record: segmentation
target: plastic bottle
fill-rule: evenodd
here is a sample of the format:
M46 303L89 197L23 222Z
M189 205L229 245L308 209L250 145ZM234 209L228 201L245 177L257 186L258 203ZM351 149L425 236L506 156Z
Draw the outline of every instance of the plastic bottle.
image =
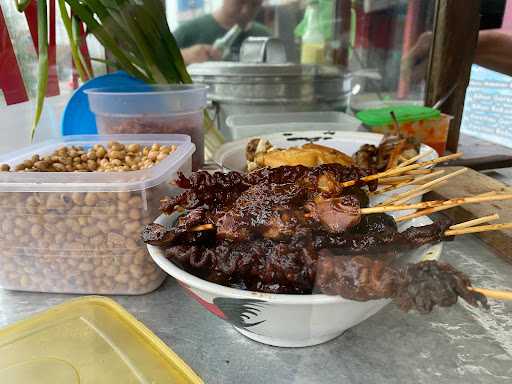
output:
M234 25L224 36L218 39L214 42L213 47L220 51L222 54L222 59L224 60L228 59L231 54L231 48L236 40L244 30L238 25Z
M324 35L321 26L321 16L318 1L311 1L307 7L305 12L306 24L306 28L302 39L301 62L303 64L325 64L325 53L326 45Z

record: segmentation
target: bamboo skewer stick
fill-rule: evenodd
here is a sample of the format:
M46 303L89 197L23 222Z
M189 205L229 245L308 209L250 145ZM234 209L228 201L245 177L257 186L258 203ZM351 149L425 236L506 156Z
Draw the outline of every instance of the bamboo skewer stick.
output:
M435 177L439 176L445 173L445 171L444 170L440 170L431 174L419 177L412 180L408 182L404 182L400 184L387 186L378 190L374 192L370 192L371 197L372 196L379 195L387 192L407 186L415 184L420 184L421 186L421 182L429 179Z
M341 183L341 187L348 187L352 186L356 184L360 181L367 182L380 179L389 176L393 176L402 174L408 171L445 162L459 158L464 154L460 152L454 154L442 157L432 160L420 163L418 163L408 166L399 168L395 168L391 169L391 170L361 178L360 180L353 180Z
M432 154L433 152L433 150L429 150L429 151L422 153L421 153L414 157L410 159L405 161L397 166L400 168L405 167L409 165L413 164L419 160L424 158Z
M479 218L459 224L451 226L449 229L452 230L458 230L473 227L482 224L497 220L501 217L497 214L492 215Z
M512 301L512 292L508 291L490 290L491 289L478 288L471 287L467 288L475 292L482 294L488 298L493 298L491 299L499 300Z
M413 217L425 216L426 212L431 213L436 212L457 206L468 204L486 202L495 201L512 200L512 194L501 194L503 195L485 196L478 196L458 198L442 201L437 200L408 205L387 206L368 208L361 209L361 213L364 214L381 213L415 209L423 209L423 211L417 212ZM412 218L413 214L397 219L397 221L403 221Z
M396 184L404 182L414 181L414 177L412 176L394 176L390 177L387 177L379 180L379 184L385 185Z
M405 173L405 175L423 175L430 174L434 171L430 169L415 169L417 170L412 170Z
M397 200L391 203L393 205L401 205L406 203L412 199L423 195L435 189L448 183L448 179L440 182L435 185L428 188L422 188L413 193L408 194L407 196L399 200Z
M445 232L445 236L455 236L467 234L481 233L484 232L495 231L508 229L512 229L512 223L505 223L507 224L502 224L486 225L473 227L462 229L449 230Z
M422 191L427 192L426 190L434 186L438 186L449 179L457 176L464 173L469 169L463 167L462 169L429 182L413 189L409 191L396 195L382 203L381 206L385 206L404 199L412 195L417 195L418 192Z
M434 204L440 201L426 202L423 204L433 203L430 208L418 208L410 206L410 209L424 209L420 211L409 215L407 215L396 219L397 222L407 221L415 218L428 215L433 213L438 212L462 205L466 204L475 203L494 201L498 201L507 200L511 199L512 194L507 194L499 195L493 191L488 193L468 198L453 199L451 200L441 201L441 204Z

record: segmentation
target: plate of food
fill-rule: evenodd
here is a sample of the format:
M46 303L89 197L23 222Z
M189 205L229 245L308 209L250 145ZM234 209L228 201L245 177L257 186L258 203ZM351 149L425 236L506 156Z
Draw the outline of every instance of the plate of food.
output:
M302 165L307 166L317 166L322 164L335 163L347 166L352 165L364 168L372 168L379 172L388 169L423 154L423 162L437 158L437 153L427 146L421 144L410 138L403 138L391 135L386 136L378 134L363 132L307 131L305 132L285 132L253 138L248 138L224 144L214 155L214 161L225 169L233 171L250 171L268 166L270 167Z
M404 311L415 310L421 313L430 313L436 306L447 307L455 304L460 297L471 305L487 307L486 297L472 285L469 277L448 264L438 261L441 242L450 240L456 235L508 228L512 225L476 226L491 219L484 218L455 226L447 219L429 220L427 214L469 203L511 199L512 195L496 194L401 205L372 205L369 194L379 176L365 176L366 170L335 164L325 164L317 167L294 166L258 169L249 173L235 172L196 172L189 176L180 175L174 183L185 190L181 194L162 199L160 219L144 228L142 236L155 262L178 281L203 307L232 325L242 334L257 341L276 346L297 347L316 345L332 339L376 313L392 301ZM389 214L399 211L407 211L414 208L422 210L404 217L395 218Z

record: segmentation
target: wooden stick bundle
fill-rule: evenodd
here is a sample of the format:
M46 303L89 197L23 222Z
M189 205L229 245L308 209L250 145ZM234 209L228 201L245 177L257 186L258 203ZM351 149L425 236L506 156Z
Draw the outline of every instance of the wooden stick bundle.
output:
M461 229L449 230L445 232L445 236L457 236L459 235L470 234L486 232L502 230L508 229L512 229L512 223L507 223L503 224L499 224L489 225L478 226Z
M390 185L380 189L374 192L370 192L370 196L373 196L382 194L393 190L402 188L406 186L420 184L418 185L423 185L422 182L431 178L439 176L445 173L445 171L444 170L440 170L424 176L419 177L407 182L403 182L399 184L394 185Z
M451 178L455 177L464 173L469 169L463 167L462 169L424 184L409 191L396 195L379 205L389 205L395 202L401 201L402 200L413 195L419 196L417 193L423 191L425 194L429 188L437 187L445 181L449 180Z
M413 157L410 159L405 161L398 165L399 168L402 168L410 165L415 163L419 160L424 158L427 157L433 153L433 150L429 150L429 151L422 153L418 154L418 155Z
M422 209L415 213L398 218L396 221L399 222L410 220L419 217L428 215L455 207L466 204L495 201L512 200L512 194L505 194L499 195L494 192L490 192L485 194L473 197L459 198L443 201L432 201L416 204L418 208L410 206L410 209ZM376 207L379 208L393 208L389 206L387 207ZM391 212L391 209L386 212Z
M497 220L501 217L497 214L492 215L479 218L459 224L451 226L449 230L456 230L468 228L493 221Z
M352 180L339 184L343 187L349 187L357 184L359 181L368 182L384 178L390 176L394 176L398 175L403 174L409 171L445 162L462 157L464 153L461 152L442 157L432 160L424 162L414 164L409 166L401 167L397 167L387 171L364 177L359 180Z

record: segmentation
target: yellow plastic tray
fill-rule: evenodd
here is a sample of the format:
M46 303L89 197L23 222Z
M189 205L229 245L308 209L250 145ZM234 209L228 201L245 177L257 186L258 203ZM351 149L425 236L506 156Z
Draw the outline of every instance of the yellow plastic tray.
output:
M147 328L119 305L110 299L99 297L86 297L70 301L0 330L0 384L117 384L204 383L201 379L171 350Z

